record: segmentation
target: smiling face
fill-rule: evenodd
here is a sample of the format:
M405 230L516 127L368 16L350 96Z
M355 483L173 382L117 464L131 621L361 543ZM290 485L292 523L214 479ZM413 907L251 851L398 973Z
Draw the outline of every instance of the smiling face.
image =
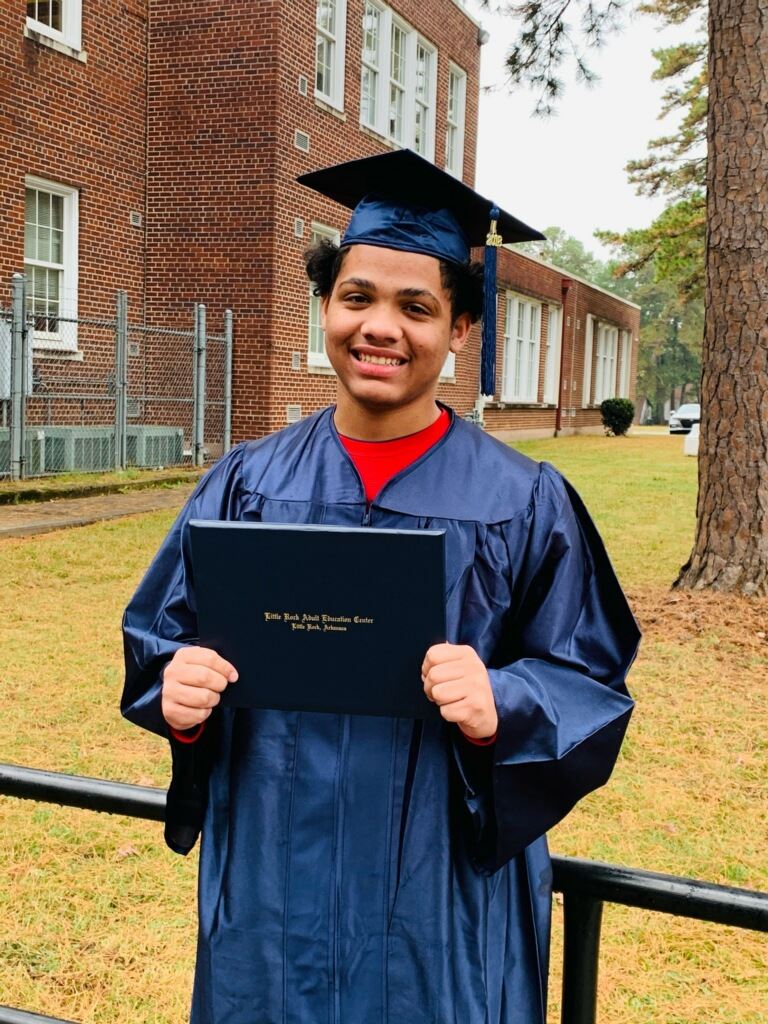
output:
M470 329L470 317L465 313L452 322L450 296L442 284L439 261L434 257L364 245L353 245L347 252L332 291L322 304L327 354L340 380L335 422L340 432L352 437L375 440L407 435L431 424L437 416L435 398L440 372L449 352L462 350Z

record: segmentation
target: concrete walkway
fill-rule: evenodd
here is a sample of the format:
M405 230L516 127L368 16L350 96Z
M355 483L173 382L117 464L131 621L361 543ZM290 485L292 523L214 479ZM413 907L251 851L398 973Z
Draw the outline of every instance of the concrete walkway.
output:
M22 537L70 527L86 525L101 521L163 509L178 510L195 487L189 483L167 488L130 491L90 497L64 499L0 506L0 540L9 537Z

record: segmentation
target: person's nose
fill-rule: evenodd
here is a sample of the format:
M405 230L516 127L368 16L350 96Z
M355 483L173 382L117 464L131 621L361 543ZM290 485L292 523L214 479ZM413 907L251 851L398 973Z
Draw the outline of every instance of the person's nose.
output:
M375 303L368 308L366 317L361 325L361 333L364 339L370 344L390 345L395 344L403 338L403 331L395 312L387 304Z

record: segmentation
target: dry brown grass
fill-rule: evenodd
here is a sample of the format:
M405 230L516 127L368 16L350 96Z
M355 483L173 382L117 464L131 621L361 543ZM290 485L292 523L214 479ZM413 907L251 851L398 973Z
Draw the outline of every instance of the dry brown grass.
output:
M680 440L665 438L594 439L526 444L526 450L561 465L584 493L603 531L646 635L630 684L639 705L611 785L586 800L550 837L554 851L768 890L766 798L768 603L700 593L670 594L667 584L690 547L695 466L679 454ZM194 952L195 856L184 861L163 848L159 825L2 798L0 854L0 1002L94 1024L175 1024L185 1019ZM0 572L5 585L5 608L0 630L0 680L3 702L0 760L145 784L164 785L169 764L161 742L120 720L116 710L121 684L120 615L125 602L170 522L166 512L0 544ZM751 933L611 906L605 912L599 1019L604 1024L767 1024L765 942ZM554 962L551 1022L557 1019L558 962Z

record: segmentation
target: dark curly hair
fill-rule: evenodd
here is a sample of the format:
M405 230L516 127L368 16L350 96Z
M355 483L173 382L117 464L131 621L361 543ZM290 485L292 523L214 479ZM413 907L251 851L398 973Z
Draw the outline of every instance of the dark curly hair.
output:
M481 318L483 307L483 264L476 262L461 266L440 259L441 282L451 300L451 312L453 323L463 313L468 313L473 323ZM324 238L305 250L304 257L306 270L316 296L325 297L330 295L342 266L348 249L341 248Z

